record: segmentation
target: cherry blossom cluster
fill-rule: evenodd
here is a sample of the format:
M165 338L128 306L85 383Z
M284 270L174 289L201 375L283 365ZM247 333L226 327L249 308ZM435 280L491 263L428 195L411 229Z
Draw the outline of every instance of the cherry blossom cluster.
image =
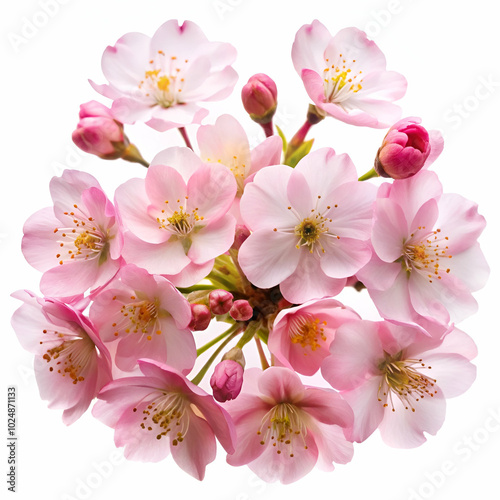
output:
M386 59L377 45L356 28L344 28L334 36L318 20L299 28L292 49L292 62L311 100L304 125L289 140L273 122L279 94L275 83L268 75L257 73L241 88L242 102L251 119L261 126L266 138L252 150L243 125L227 113L202 126L208 114L202 103L226 99L236 86L235 49L230 44L209 41L195 23L166 21L152 37L130 32L104 51L101 65L107 84L90 83L97 92L113 101L110 108L94 100L82 105L73 140L82 150L108 160L121 158L147 167L117 188L111 201L93 175L69 169L49 182L53 205L32 215L25 224L22 250L28 263L41 272L40 296L25 290L12 295L23 302L11 320L21 345L33 354L39 393L51 408L63 410L63 423L72 424L92 406L92 415L114 429L114 440L128 459L155 462L171 455L180 468L201 481L220 444L231 466L246 465L265 481L294 482L317 466L328 471L351 460L354 442L363 442L378 428L385 443L402 449L419 446L438 431L444 420L446 399L464 393L474 381L476 346L470 337L454 325L478 309L472 293L485 285L489 270L477 241L486 224L474 203L457 194L445 193L437 174L429 168L444 148L440 132L426 130L418 117L401 118L401 108L393 102L405 96L406 80L400 73L386 70ZM326 118L387 131L370 171L360 176L350 157L329 147L313 149L307 133ZM148 163L124 133L124 127L141 121L159 133L178 128L186 146L166 148ZM381 320L369 321L335 298L348 286L372 299ZM250 343L260 359L260 367L247 365L243 352ZM211 336L205 331L213 322L226 323L226 331ZM307 377L320 373L325 382L318 388ZM196 144L190 142L187 127L196 129ZM195 363L201 355L205 363L193 374ZM387 181L371 183L378 176Z

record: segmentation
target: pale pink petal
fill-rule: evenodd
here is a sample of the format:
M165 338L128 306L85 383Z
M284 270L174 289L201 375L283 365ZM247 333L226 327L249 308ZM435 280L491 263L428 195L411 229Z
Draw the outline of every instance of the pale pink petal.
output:
M71 286L71 293L76 294L83 293L89 289L93 285L98 286L106 283L95 283L100 270L98 259L88 260L76 260L73 262L66 262L62 265L50 269L43 274L40 284L40 289L44 295L52 297L64 297L68 295L68 286ZM115 268L115 272L119 269Z
M127 33L118 40L114 46L108 46L102 57L102 70L104 75L111 84L117 87L122 91L127 91L132 92L138 90L138 86L144 77L144 73L148 66L148 61L150 57L150 38L144 34L138 33Z
M391 287L386 290L382 290L368 289L369 294L382 317L407 323L415 321L418 315L416 314L411 301L408 286L408 280L407 273L403 271L398 264L400 270L396 278Z
M436 380L437 391L442 392L445 398L450 398L458 396L462 394L470 388L476 377L476 367L466 358L458 354L450 353L436 353L432 352L425 354L425 364L428 369L423 373L427 376Z
M360 385L352 390L340 393L351 407L354 413L354 424L347 434L349 439L356 442L362 442L370 436L380 424L384 416L384 410L383 403L378 400L378 392L381 381L381 376L370 378Z
M155 106L150 109L152 118L145 123L152 128L160 132L164 132L170 129L184 127L191 124L200 124L203 119L208 115L208 110L205 109L192 102L189 102L182 105L176 105L169 108L164 108L160 106Z
M234 399L234 405L230 406L229 411L237 430L236 441L236 448L235 453L227 456L227 461L230 465L237 466L248 464L258 458L264 452L264 445L260 444L262 437L256 433L261 429L263 419L270 408L260 397L254 396L250 396L242 392L235 401ZM239 413L236 409L236 406L240 408Z
M370 260L371 254L371 249L367 242L356 239L340 237L340 239L331 236L321 239L325 252L319 259L321 269L328 277L337 279L346 278L354 275L358 271Z
M178 210L180 205L185 207L187 191L186 183L179 172L174 167L155 164L149 167L144 184L145 191L151 206L147 209L152 219L152 208L154 208L160 218L165 218L171 215L174 211ZM156 223L157 227L160 223Z
M237 187L234 177L229 170L221 168L216 165L208 165L206 164L199 167L197 170L190 178L187 186L188 206L191 210L195 209L204 218L202 223L208 223L216 220L224 216L229 209L235 196Z
M179 25L178 21L172 19L162 24L156 31L151 40L151 49L154 54L160 49L168 56L175 56L180 59L198 51L200 46L203 46L208 40L198 25L190 21L186 21Z
M358 118L353 116L352 121L343 120L349 123L373 127L374 128L386 128L401 118L401 107L391 102L369 98L361 95L354 97L349 99L349 103L368 115L374 121L366 123L373 123L369 125L364 123L365 119L361 114ZM360 123L355 123L359 120ZM400 94L397 91L395 93Z
M376 200L375 219L373 226L373 231L371 241L374 249L378 257L384 262L391 263L398 259L403 254L405 238L409 236L408 224L405 218L403 210L400 206L390 199L385 198Z
M325 99L324 84L323 80L316 70L309 69L302 69L300 75L307 93L315 105L326 111L333 116L337 117L334 113L330 113L330 106L327 111L324 106ZM341 116L348 116L344 110L335 104L330 105L335 111L335 113Z
M296 240L296 236L292 234L277 232L267 229L259 229L252 234L242 245L239 252L239 262L248 279L255 285L261 288L270 288L278 284L287 278L296 270L302 252L295 247Z
M477 303L465 285L455 277L448 274L442 273L442 280L436 279L430 279L427 275L413 272L408 283L410 296L412 305L417 313L427 317L434 318L438 321L444 324L450 321L458 322L473 314L477 311Z
M182 177L186 184L190 178L202 164L201 159L187 147L170 147L158 153L151 162L148 172L154 165L161 165L174 168ZM155 188L153 183L148 189ZM160 170L158 175L165 171L164 170ZM148 179L149 174L145 177Z
M335 425L325 425L317 422L316 426L319 429L314 431L314 438L319 451L319 455L317 467L325 471L330 471L334 470L333 462L341 464L345 464L351 461L354 453L353 444L346 440L343 429Z
M302 26L297 33L292 48L292 60L296 71L300 74L303 68L309 68L317 70L322 70L325 64L324 53L332 38L327 28L318 20L314 20L311 24Z
M277 135L267 138L251 151L251 167L247 173L247 177L257 172L264 167L273 165L277 165L281 163L281 157L283 144L281 138Z
M127 372L131 371L136 367L138 359L147 358L161 362L166 363L167 353L167 346L164 336L154 334L149 341L147 335L140 332L135 333L133 332L121 338L117 348L115 361L118 368Z
M346 279L339 279L327 277L322 270L320 262L321 258L304 249L300 252L300 260L294 272L280 284L280 289L285 299L292 303L302 303L310 299L337 295L345 287Z
M305 394L305 389L300 379L297 374L290 370L285 368L271 367L263 372L258 382L258 386L261 393L277 403L287 400L292 403L298 402L302 400Z
M262 479L267 482L273 482L278 480L283 484L289 484L298 480L303 477L312 470L318 459L319 452L312 433L308 433L305 437L305 445L297 447L293 449L293 457L287 456L286 453L277 454L276 448L268 444L259 458L248 464L249 468Z
M322 215L332 219L331 228L333 233L342 237L355 238L365 240L369 238L372 225L373 211L373 203L375 199L376 189L374 186L368 183L356 181L344 184L340 188L335 188L323 201L323 206L328 203L331 208L326 210ZM325 175L329 177L333 173L329 172Z
M474 359L478 354L477 346L471 337L461 330L457 328L452 328L450 332L445 336L439 347L432 349L432 354L443 353L456 353L470 360Z
M419 173L407 179L397 180L393 182L390 193L390 197L403 208L405 215L407 221L412 221L420 208L424 203L433 198L439 199L442 194L442 186L436 174L426 170L421 170Z
M150 202L145 189L144 179L130 179L116 189L115 196L115 202L124 226L128 229L138 238L149 243L161 243L167 240L170 234L160 228L156 218L149 214L148 210Z
M172 242L168 241L164 243L154 244L147 243L135 237L130 233L125 233L124 240L123 256L127 262L131 262L145 269L152 274L175 275L182 271L191 261L186 255L181 242L178 240Z
M397 277L401 272L401 263L387 263L379 259L375 252L373 252L370 261L361 269L356 274L356 276L365 286L371 290L387 290L392 286Z
M202 264L226 252L231 246L234 240L235 228L236 222L233 216L228 214L208 225L204 227L194 234L191 239L192 243L187 254L193 263Z
M299 222L290 209L287 209L290 205L287 194L287 184L293 171L290 167L282 165L267 167L259 171L254 178L254 181L246 186L240 205L241 214L245 223L253 232L262 229L287 229L295 227Z
M428 168L441 154L444 148L444 139L441 133L435 130L431 130L429 133L429 138L431 151L425 163L424 168Z
M330 347L331 356L324 360L321 369L324 379L333 387L340 390L350 390L357 387L370 377L378 373L378 365L382 347L378 335L378 324L366 321L352 321L339 327L336 332L335 338Z
M121 98L115 99L111 107L112 114L115 119L123 123L129 124L133 124L137 121L148 121L154 113L154 101L151 99L144 99L140 97L136 99L128 97L119 97Z
M190 330L177 328L172 318L160 318L159 324L161 328L162 334L156 336L163 337L162 341L166 346L166 357L164 362L171 367L174 368L187 375L193 367L196 360L196 345L192 334ZM141 356L153 359L163 360L150 356Z
M384 417L379 429L383 440L387 445L397 448L411 448L416 447L424 443L426 439L424 432L435 435L442 425L444 421L446 404L442 394L438 393L432 398L424 398L415 403L415 412L405 409L399 398L393 398L395 411L393 412L391 408L385 408Z
M179 467L192 476L200 481L204 479L206 465L214 461L216 456L216 444L214 434L209 424L203 419L190 412L189 430L181 442L171 448L172 456Z
M312 196L309 184L304 175L296 169L294 169L287 185L287 196L291 206L301 219L305 219L311 215L311 211L316 204L317 196L318 195Z
M346 183L357 181L357 175L355 167L350 157L346 154L337 155L332 148L321 148L305 156L298 164L294 170L298 171L304 175L310 188L311 192L315 197L321 194L322 198L318 203L318 210L322 213L326 211L326 206L337 202L330 199L322 199L329 196L340 186Z
M299 405L305 412L319 422L331 425L337 425L343 427L349 427L353 425L354 416L350 406L340 396L340 395L332 390L308 387Z
M374 71L373 73L367 74L363 77L363 87L362 92L360 91L353 100L364 100L365 96L368 96L372 99L397 100L401 98L405 95L407 88L407 82L405 77L399 73L391 71Z
M205 263L199 265L192 262L187 265L181 272L174 275L164 275L174 286L179 287L188 287L193 285L197 283L207 276L212 269L214 264L214 260L212 259Z
M439 215L435 227L440 229L443 235L448 236L449 240L445 243L448 245L450 254L454 255L464 251L474 244L482 232L486 225L484 217L478 214L478 207L476 203L472 202L457 194L444 194L439 201Z
M476 243L466 250L457 254L453 254L453 257L446 262L451 274L457 277L472 292L481 289L486 283L490 273L490 269L483 253L480 248L479 243Z

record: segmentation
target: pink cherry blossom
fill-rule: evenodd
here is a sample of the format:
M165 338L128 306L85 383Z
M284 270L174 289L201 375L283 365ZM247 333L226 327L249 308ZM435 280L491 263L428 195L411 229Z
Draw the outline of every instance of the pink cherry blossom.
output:
M125 236L123 255L127 262L132 262L154 274L164 275L177 286L190 286L202 279L210 272L215 258L230 248L234 240L235 218L227 213L234 199L236 188L234 177L227 169L205 164L189 149L176 147L162 151L153 160L144 179L131 179L117 188L115 198L124 225L129 231Z
M38 270L44 272L41 282L41 289L44 294L54 297L66 297L83 293L90 288L94 290L106 284L116 274L121 264L122 234L115 215L115 209L94 177L86 173L73 170L65 170L61 177L54 177L50 183L50 190L54 204L53 208L42 209L30 217L25 224L22 250L27 261Z
M238 204L246 184L251 181L257 172L266 166L279 164L282 150L282 139L278 136L269 137L251 151L245 130L232 115L221 115L214 125L204 125L199 128L197 138L202 160L209 163L219 163L230 169L236 180L238 188L233 210L234 215L239 218Z
M377 154L374 167L377 173L383 177L390 177L394 179L404 179L414 175L423 168L428 168L442 152L444 145L443 136L437 131L428 131L420 125L422 119L413 117L400 120L389 129Z
M63 409L63 422L67 425L74 423L87 409L102 387L111 380L111 357L89 320L77 309L51 298L38 298L29 291L17 291L12 296L25 302L16 311L12 318L12 326L23 348L35 355L34 370L41 398L48 401L49 408Z
M115 429L115 444L119 447L125 447L124 454L127 459L149 462L157 462L164 459L171 453L178 466L197 479L203 480L206 465L214 460L216 455L216 437L227 452L231 454L234 450L234 427L228 414L204 391L190 382L179 372L163 364L149 360L139 360L139 366L143 376L121 378L110 383L99 393L99 400L93 408L93 415L107 425Z
M196 104L201 101L219 101L229 96L237 80L237 74L231 66L236 57L236 50L228 43L210 42L195 23L188 21L179 26L177 20L170 20L160 26L152 38L140 33L129 33L120 38L114 46L109 46L105 51L102 58L102 70L110 85L97 85L91 82L95 90L107 97L113 99L112 111L115 118L124 123L144 122L158 131L162 131L195 123L199 124L209 111Z
M239 252L239 262L248 279L258 288L270 288L278 284L285 299L292 303L301 303L311 299L337 295L343 288L347 278L356 273L370 259L371 251L366 241L369 237L372 220L372 205L376 188L366 183L358 182L355 168L348 155L336 155L332 148L323 148L308 155L299 162L295 169L282 165L267 167L258 172L253 182L246 187L241 203L241 214L248 228L253 232L242 245Z
M333 298L326 298L318 300L313 300L299 306L282 310L276 318L269 335L268 346L270 351L280 363L304 375L312 375L318 371L324 358L330 354L329 347L334 338L336 330L339 326L348 321L359 320L359 315Z
M257 369L246 370L242 390L238 398L223 405L229 412L236 427L237 441L235 454L226 456L228 463L235 466L248 465L252 471L265 481L272 482L278 480L285 484L296 481L308 473L316 465L325 470L334 470L333 462L344 464L351 460L353 453L353 445L344 437L344 430L353 424L353 414L348 404L333 390L304 386L297 375L291 370L281 367L272 367L262 372Z
M372 241L374 252L371 262L356 275L364 283L380 313L384 318L417 323L422 316L447 324L451 321L457 322L476 312L477 304L471 293L484 285L490 272L477 240L485 226L485 220L477 211L477 205L456 194L442 194L442 186L434 172L423 170L411 178L396 181L391 185L385 184L380 187L375 207Z
M187 373L192 369L196 358L196 348L193 336L188 327L191 320L191 310L188 302L169 281L162 277L149 275L146 271L130 264L121 269L116 280L110 283L105 290L96 296L90 310L90 317L98 330L103 341L108 342L118 340L115 362L118 368L124 371L130 371L134 369L139 358L147 358L166 363L171 367Z
M352 407L355 417L350 436L353 441L362 442L378 427L385 442L392 447L409 448L421 445L426 439L424 432L435 435L442 425L445 415L445 398L458 396L467 390L475 379L476 369L470 362L477 352L474 343L465 333L453 328L448 333L443 326L441 339L424 333L421 329L407 325L397 325L386 322L359 321L344 324L337 330L335 338L330 347L331 355L324 360L322 367L322 375L333 387L341 391L341 395Z
M295 68L302 79L307 92L315 105L325 113L349 124L379 128L385 128L400 118L401 110L392 102L403 97L406 91L407 83L404 77L398 73L386 70L386 61L384 55L373 41L368 40L365 33L355 28L344 28L333 37L324 25L315 19L310 25L305 25L297 32L292 49L292 57Z

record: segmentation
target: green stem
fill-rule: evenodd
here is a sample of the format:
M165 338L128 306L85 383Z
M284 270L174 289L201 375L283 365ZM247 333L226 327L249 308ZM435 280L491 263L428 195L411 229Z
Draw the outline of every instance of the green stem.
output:
M206 351L211 347L216 344L229 335L234 332L234 326L236 325L232 325L230 328L221 334L204 345L197 349L197 357L199 356Z
M212 355L199 372L191 381L193 384L198 385L201 381L212 364L217 357L224 348L234 337L240 333L241 325L235 324L226 332L229 336L217 349ZM229 334L230 330L233 332Z
M217 289L217 287L211 284L199 284L189 287L184 287L186 288L181 287L177 287L178 291L184 294L188 294L192 292L206 290L213 290Z
M255 338L254 336L261 363L262 369L265 370L269 368L269 364L263 350L262 344L259 337L256 334Z
M244 333L238 342L236 346L237 347L241 349L249 342L251 341L255 334L257 330L261 327L261 323L259 322L253 321L248 324L248 325Z
M234 291L236 287L235 287L234 283L233 283L226 279L225 275L221 273L214 269L213 269L207 277L207 278L213 282L215 282L224 287L229 291L233 290Z
M374 168L373 168L358 178L358 181L363 181L376 177L378 177L378 175Z

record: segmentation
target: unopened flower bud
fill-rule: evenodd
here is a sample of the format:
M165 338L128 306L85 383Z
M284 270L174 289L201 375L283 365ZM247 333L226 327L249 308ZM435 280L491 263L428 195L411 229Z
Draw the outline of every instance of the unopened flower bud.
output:
M276 110L277 102L277 88L275 82L267 75L261 73L253 76L249 79L247 84L243 87L241 96L244 107L254 121L260 124L266 124L271 122Z
M235 300L229 312L230 316L237 321L247 321L252 318L253 314L253 309L247 300Z
M190 304L192 316L192 318L188 328L194 331L198 331L205 330L209 326L211 319L211 314L209 309L206 305L202 304Z
M227 359L222 361L216 365L214 372L210 380L214 398L219 402L223 402L234 399L240 394L243 381L243 374L244 370L241 364L235 361Z
M250 235L250 232L248 228L244 225L236 225L234 243L233 241L232 249L239 250L241 246L244 242Z
M210 292L209 297L209 303L211 312L215 315L219 315L226 314L231 309L233 302L233 295L229 292L225 290L219 289Z
M385 177L396 179L404 179L412 176L421 170L429 156L431 151L431 145L428 131L420 125L420 118L405 118L392 126L385 137L375 159L374 168L378 175Z
M95 101L91 101L80 106L80 120L75 131L73 132L72 137L74 143L85 152L96 155L104 159L116 159L122 157L125 150L128 145L128 140L124 134L123 129L123 124L113 119L111 112L107 107Z

